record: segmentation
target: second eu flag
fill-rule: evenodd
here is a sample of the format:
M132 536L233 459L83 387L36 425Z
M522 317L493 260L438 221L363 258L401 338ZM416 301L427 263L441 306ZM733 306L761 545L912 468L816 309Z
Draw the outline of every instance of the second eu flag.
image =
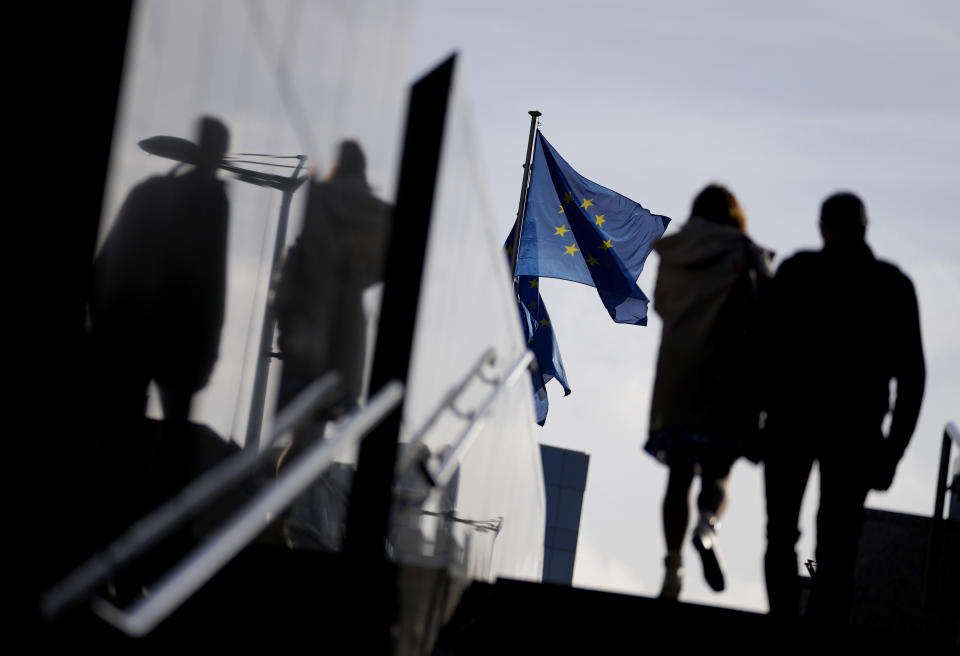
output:
M565 279L596 287L603 303L612 318L619 323L646 325L648 299L636 283L654 241L661 237L671 219L650 212L637 203L577 174L538 131L536 141L529 188L514 276L538 276Z

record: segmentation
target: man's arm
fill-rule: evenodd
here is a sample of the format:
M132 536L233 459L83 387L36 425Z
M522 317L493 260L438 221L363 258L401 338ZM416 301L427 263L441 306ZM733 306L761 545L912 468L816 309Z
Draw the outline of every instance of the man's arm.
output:
M895 343L890 345L895 359L894 376L897 380L896 397L889 433L883 444L877 480L872 488L886 490L892 482L896 468L914 432L918 418L925 385L925 367L920 328L918 306L914 287L909 279L901 273L898 277L897 286L899 303L894 307L902 313L898 331L895 335Z

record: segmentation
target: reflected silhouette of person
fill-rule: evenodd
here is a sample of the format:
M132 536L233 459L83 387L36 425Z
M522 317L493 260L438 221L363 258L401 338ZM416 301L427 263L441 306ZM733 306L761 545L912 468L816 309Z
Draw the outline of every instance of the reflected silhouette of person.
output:
M197 160L189 171L178 175L181 165L166 175L151 177L130 191L95 261L93 293L90 304L91 332L107 403L130 418L143 417L148 381L157 382L164 415L166 421L184 424L188 421L193 394L206 385L218 357L221 330L224 317L229 206L223 183L216 176L216 169L228 147L229 134L225 125L213 117L199 119Z
M724 574L717 551L716 533L725 504L727 479L733 462L744 453L749 439L757 430L760 407L757 391L758 367L754 343L760 320L759 304L771 275L768 264L769 254L747 237L745 217L734 195L720 185L709 185L695 198L689 221L677 233L657 241L653 248L661 255L653 306L663 321L650 416L650 433L644 449L670 468L662 511L663 527L666 545L665 572L660 598L675 600L680 592L682 571L681 551L689 520L689 495L694 476L699 473L702 487L697 502L700 517L691 539L702 560L706 581L716 592L725 589Z
M346 410L355 405L362 392L366 339L366 322L362 303L364 290L382 279L387 240L389 235L390 206L373 195L367 182L365 157L357 142L348 140L340 144L338 161L329 179L311 184L302 230L286 257L275 301L278 324L278 341L284 360L280 405L284 404L312 380L331 370L340 372L343 377L343 406Z
M800 592L795 545L799 537L798 522L801 503L814 459L820 464L820 502L817 517L816 569L807 615L833 623L847 621L851 606L854 572L864 517L863 505L869 489L885 490L891 485L897 465L915 429L923 393L925 372L916 296L911 281L896 266L876 259L865 241L867 215L861 199L850 193L838 193L824 200L819 223L824 245L820 252L800 252L783 262L776 273L771 297L769 334L770 396L767 402L765 482L768 521L765 575L771 614L787 619L798 616ZM893 414L887 435L883 435L882 423L889 411ZM896 401L891 409L890 381L896 380Z

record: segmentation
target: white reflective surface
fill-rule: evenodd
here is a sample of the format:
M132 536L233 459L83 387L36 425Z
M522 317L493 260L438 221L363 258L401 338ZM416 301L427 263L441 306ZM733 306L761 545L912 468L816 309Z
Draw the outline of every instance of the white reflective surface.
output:
M318 177L324 177L332 166L340 139L357 139L367 155L367 178L379 197L389 200L394 190L407 83L404 74L412 13L406 3L388 0L361 3L293 1L145 0L134 7L101 225L101 243L129 189L149 176L167 173L176 162L147 154L136 145L140 140L161 134L193 139L194 122L200 115L216 115L230 127L230 153L306 154ZM281 197L281 192L229 179L230 215L226 312L217 364L207 387L194 397L192 420L211 426L219 435L243 443ZM294 195L286 241L297 236L307 187L303 187ZM264 431L268 430L271 401L269 393ZM269 169L288 176L293 169ZM158 404L151 402L151 412L156 416Z
M451 387L461 382L488 347L494 349L495 363L482 369L485 376L502 379L526 350L502 245L505 235L497 235L461 78L456 76L448 114L417 321L401 441L406 441L421 428ZM465 455L458 474L455 512L458 518L483 524L456 523L452 528L465 552L467 575L480 578L508 577L539 579L542 570L545 499L529 375L523 374L493 405L479 434ZM433 453L441 453L469 424L471 419L446 411L426 434L425 443ZM477 409L494 389L490 383L474 378L454 404L461 413L468 414ZM429 538L435 529L432 517L421 520L422 528ZM503 519L499 533L489 530L487 520Z
M217 115L230 129L230 153L306 154L317 178L327 176L342 139L357 139L367 156L367 178L378 198L393 202L409 80L405 78L413 6L400 0L349 2L143 0L134 10L104 202L100 242L105 238L129 189L150 176L166 174L176 162L147 154L137 145L140 140L163 134L191 139L198 116ZM419 428L451 385L459 382L481 353L492 346L497 360L483 374L500 378L525 351L501 244L504 236L496 234L466 101L457 88L449 110L404 417L404 437ZM470 576L485 578L500 575L538 580L542 568L545 501L529 382L525 374L496 402L457 473L456 516L467 521L452 524L456 544L447 546ZM280 191L244 183L224 175L230 206L226 310L217 363L207 387L195 395L191 417L227 439L244 442L281 198ZM464 431L470 420L446 413L428 433L426 443L435 454ZM475 379L456 404L465 413L477 408L494 387ZM293 197L286 243L296 238L306 197L305 185ZM273 362L263 430L268 432L280 366ZM436 541L440 520L418 513L418 532ZM369 290L366 306L369 315L378 314L379 290ZM149 412L158 417L158 404L152 398ZM269 169L287 175L293 169Z

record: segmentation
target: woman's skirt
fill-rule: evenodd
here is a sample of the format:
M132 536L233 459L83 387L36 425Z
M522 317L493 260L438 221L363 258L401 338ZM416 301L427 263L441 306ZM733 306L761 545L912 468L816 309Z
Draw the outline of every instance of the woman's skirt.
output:
M742 443L725 432L696 429L668 428L651 432L643 449L661 462L667 465L692 462L697 465L715 468L729 467L742 454Z

